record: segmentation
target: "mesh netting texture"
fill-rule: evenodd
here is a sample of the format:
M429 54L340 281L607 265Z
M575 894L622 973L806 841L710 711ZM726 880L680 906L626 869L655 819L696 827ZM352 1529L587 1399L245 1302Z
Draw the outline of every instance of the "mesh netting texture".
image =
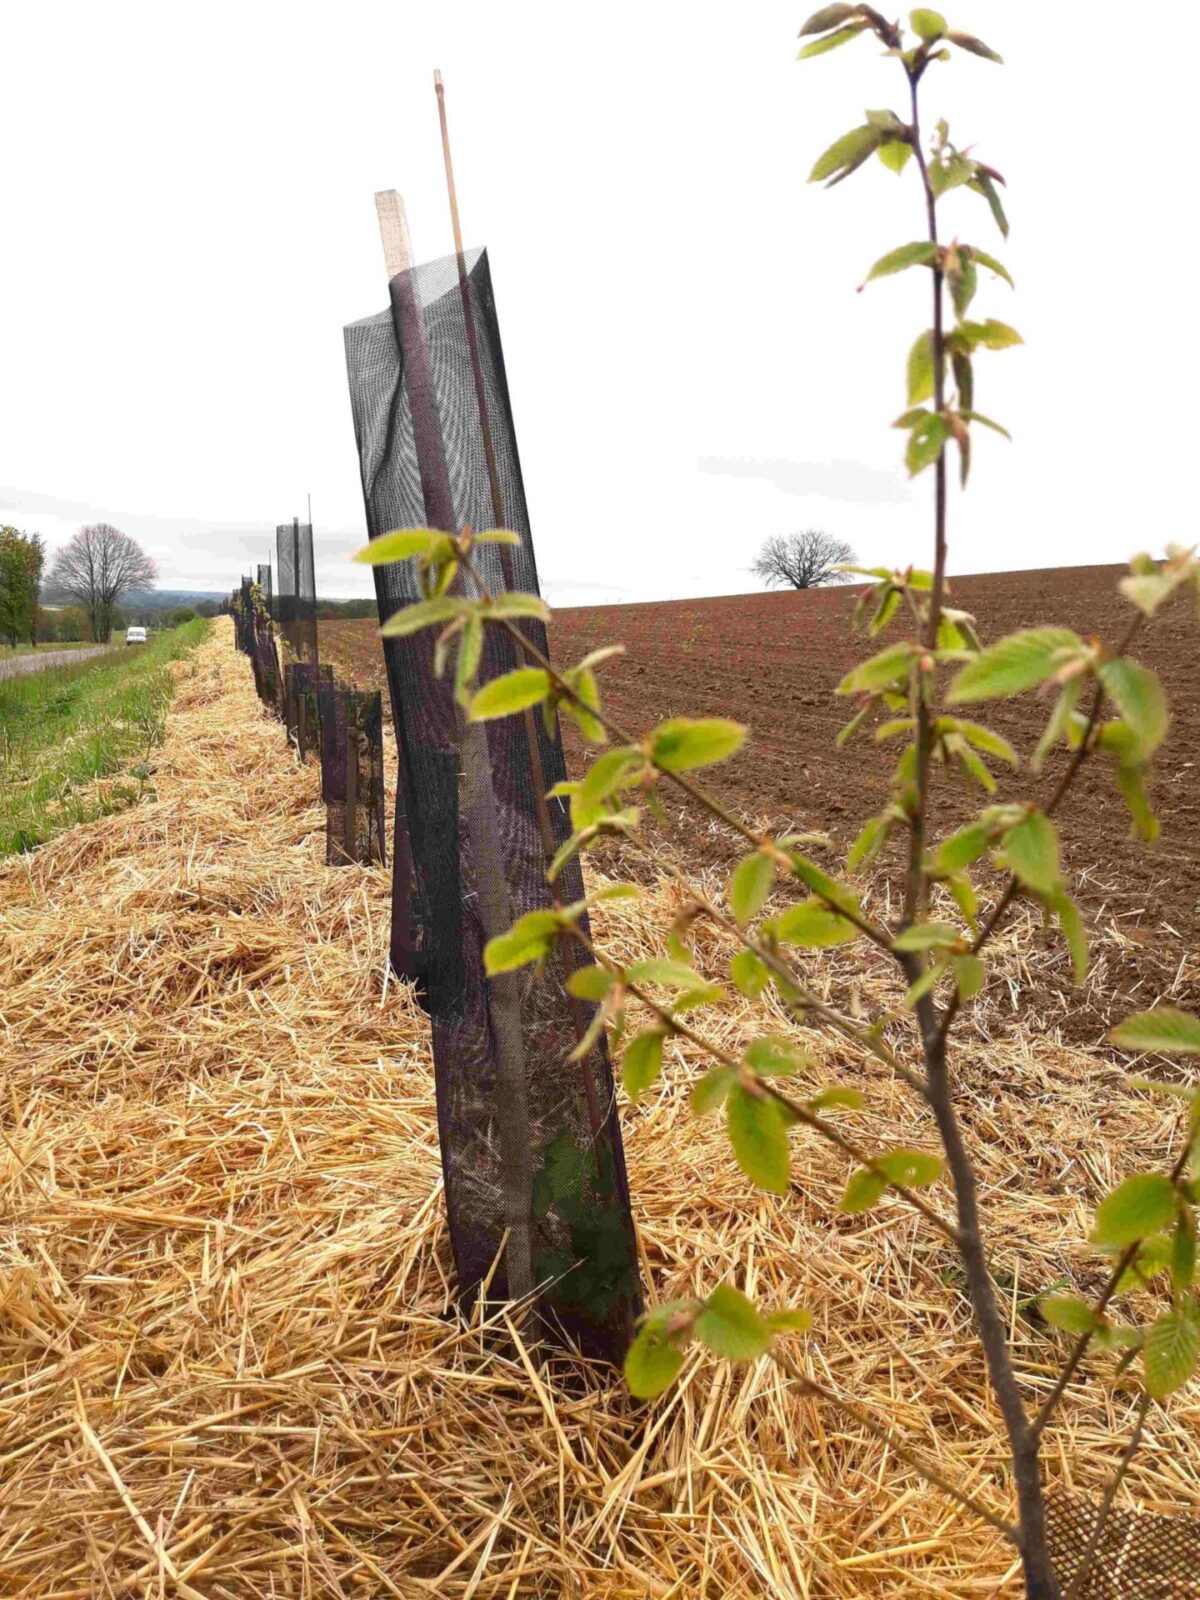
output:
M519 1297L538 1284L542 1324L600 1357L621 1358L640 1304L635 1245L610 1063L602 1038L579 1063L568 1060L594 1010L566 995L567 959L560 947L540 974L528 967L488 981L483 972L482 947L520 915L553 904L545 873L548 858L570 834L564 802L542 799L566 775L560 740L529 714L468 725L454 701L451 683L434 677L432 629L383 642L400 766L393 876L392 966L417 980L432 1022L439 1128L450 1224L461 1294L469 1307L489 1273L491 1298ZM471 322L466 319L455 257L403 272L391 281L391 309L345 329L349 381L369 535L374 538L395 527L486 528L500 523L521 535L521 547L478 546L477 557L489 588L539 591L486 253L467 257ZM374 568L380 620L420 597L413 562ZM515 644L498 630L489 628L480 676L486 680L517 666ZM555 886L565 903L583 897L582 871L573 861ZM495 488L485 452L477 378L494 448ZM545 651L545 628L530 621L527 638Z
M315 578L312 525L295 521L277 526L275 605L280 634L295 661L316 665L318 659Z
M1164 1516L1147 1512L1113 1509L1106 1520L1077 1600L1200 1600L1200 1521L1192 1518ZM1092 1542L1099 1506L1088 1500L1055 1494L1047 1504L1047 1538L1056 1573L1064 1590L1073 1582Z
M384 833L385 823L381 693L357 691L324 678L319 687L322 797L326 806L326 864L332 866L356 863L385 863Z
M272 572L272 566L269 561L264 564L257 564L257 583L262 601L268 615L273 621L275 617Z
M289 741L294 744L301 759L320 752L320 692L322 684L333 685L333 670L331 666L322 667L305 661L287 663L283 669L284 691L284 719Z

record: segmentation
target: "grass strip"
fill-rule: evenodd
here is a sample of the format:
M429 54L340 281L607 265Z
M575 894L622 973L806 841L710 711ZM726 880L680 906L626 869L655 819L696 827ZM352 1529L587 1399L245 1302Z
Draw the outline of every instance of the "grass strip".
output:
M175 680L169 667L206 636L207 619L196 619L176 629L156 635L149 644L134 651L101 655L79 663L0 681L0 857L34 849L63 829L136 803L147 790L150 752L161 740Z

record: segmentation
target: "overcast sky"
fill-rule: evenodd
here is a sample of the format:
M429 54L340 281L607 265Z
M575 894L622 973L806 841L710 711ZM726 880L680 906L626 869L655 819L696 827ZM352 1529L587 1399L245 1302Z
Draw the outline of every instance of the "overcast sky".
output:
M274 525L313 504L321 594L370 593L369 576L345 560L365 535L340 329L387 301L372 191L395 186L406 197L418 260L450 249L431 70L445 74L466 242L489 246L538 558L548 596L561 603L734 592L755 587L747 569L764 536L816 524L851 541L867 562L927 558L931 477L909 488L901 465L904 352L927 320L927 275L915 272L854 292L874 258L923 232L916 175L895 178L874 161L830 193L804 182L815 155L873 106L904 110L899 70L870 40L798 65L795 34L813 0L615 0L601 8L529 0L360 3L0 0L5 128L0 168L0 518L60 543L83 521L109 519L144 542L168 587L225 589L269 551ZM979 359L977 406L1011 426L1016 442L979 438L970 492L951 503L951 569L960 572L1111 561L1174 538L1195 539L1194 96L1200 5L1170 0L1149 9L1027 0L970 0L948 16L1005 54L1004 68L964 56L926 76L924 113L1007 175L1011 240L999 240L982 200L962 189L943 202L943 230L1002 256L1018 290L986 278L974 309L1015 323L1027 346Z

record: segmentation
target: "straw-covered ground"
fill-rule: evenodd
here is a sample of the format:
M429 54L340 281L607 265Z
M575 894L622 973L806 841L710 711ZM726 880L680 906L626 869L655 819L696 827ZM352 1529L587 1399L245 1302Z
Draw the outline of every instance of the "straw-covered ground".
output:
M733 1369L697 1356L674 1391L650 1408L634 1406L609 1372L586 1372L456 1321L424 1019L399 986L384 987L389 877L383 870L325 869L316 767L297 767L222 624L186 662L145 804L75 830L0 869L0 1054L0 1593L50 1600L116 1595L502 1597L986 1596L1015 1594L1011 1551L998 1536L932 1489L838 1410L799 1398L771 1362ZM845 1167L823 1148L796 1141L797 1193L785 1200L751 1195L714 1126L688 1120L678 1057L659 1096L623 1116L645 1272L656 1299L727 1277L766 1302L810 1306L816 1326L793 1353L827 1384L870 1409L1002 1515L1012 1511L997 1424L953 1259L897 1202L854 1220L835 1215ZM1029 1298L1066 1274L1094 1286L1100 1270L1080 1243L1097 1196L1134 1164L1161 1161L1176 1130L1170 1104L1133 1089L1115 1063L990 1024L1029 974L1011 952L957 1064L1023 1375L1031 1394L1048 1385L1062 1346L1030 1314ZM1200 1511L1199 1402L1194 1389L1155 1409L1121 1499L1165 1511ZM1095 1494L1132 1419L1134 1390L1073 1389L1049 1440L1059 1482ZM859 1137L929 1143L931 1130L907 1093L845 1049L810 1037L824 1076L866 1088L869 1106L848 1119ZM611 906L599 932L615 952L647 952L677 890L666 879L637 903ZM870 958L840 952L835 967L869 1006L891 980ZM752 1022L739 1000L712 1025L731 1042Z

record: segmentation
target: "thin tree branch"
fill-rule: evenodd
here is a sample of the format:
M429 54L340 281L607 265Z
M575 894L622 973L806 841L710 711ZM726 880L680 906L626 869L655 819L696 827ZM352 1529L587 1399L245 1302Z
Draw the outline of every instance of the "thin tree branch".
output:
M1078 1600L1082 1595L1117 1493L1140 1444L1145 1421L1152 1398L1144 1393L1139 1399L1134 1429L1103 1496L1096 1519L1080 1564L1064 1596L1064 1600Z

